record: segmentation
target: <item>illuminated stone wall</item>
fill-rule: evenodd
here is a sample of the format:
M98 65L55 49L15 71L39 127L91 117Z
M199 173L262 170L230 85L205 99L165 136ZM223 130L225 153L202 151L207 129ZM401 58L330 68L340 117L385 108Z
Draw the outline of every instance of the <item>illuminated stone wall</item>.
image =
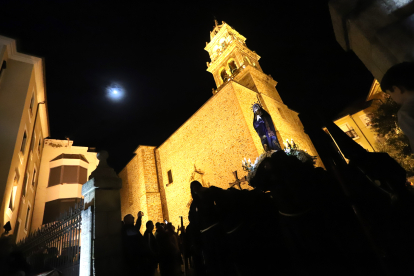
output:
M191 199L189 185L193 177L208 186L212 185L227 189L230 183L235 181L232 172L237 170L240 178L245 175L241 165L242 159L246 157L258 157L258 150L254 141L235 93L234 84L230 83L204 105L167 140L157 149L161 162L163 181L168 206L169 218L174 225L179 224L179 216L184 216L184 223L188 224L188 204ZM167 186L168 178L167 174L168 170L172 170L173 183ZM195 168L204 174L194 173ZM242 187L247 189L247 183Z
M212 97L190 118L160 146L154 151L154 147L141 146L137 149L135 157L120 174L124 184L121 191L122 211L123 215L130 213L134 214L139 210L148 211L150 219L162 210L163 216L177 226L180 222L180 216L184 216L184 223L188 225L188 214L191 197L189 184L193 180L197 180L207 187L213 185L227 190L230 183L235 181L232 171L238 171L239 179L246 175L242 168L242 160L246 158L254 161L264 150L259 137L254 129L252 105L260 100L264 109L272 116L281 144L287 139L293 139L302 149L306 149L311 155L318 155L309 137L305 134L297 113L289 109L283 102L275 87L277 83L271 76L263 73L258 62L260 58L255 52L247 48L244 37L224 22L221 26L217 23L210 35L211 40L204 49L209 52L211 63L207 62L208 71L212 73L217 85ZM232 73L228 64L234 60L238 69ZM172 170L172 183L169 183L168 171ZM229 77L221 76L222 70L226 70ZM244 183L241 188L249 189L248 183ZM154 186L158 175L158 189ZM319 158L316 165L323 166ZM162 207L157 207L160 203Z
M252 104L257 102L257 93L235 82L229 82L217 94L213 96L187 121L159 147L155 150L157 155L157 167L155 166L154 147L140 146L136 151L136 155L120 174L123 181L123 187L121 191L122 215L130 213L135 215L140 209L149 215L142 220L144 224L147 218L156 222L162 220L162 215L177 226L180 222L180 216L184 216L184 224L188 224L188 218L189 204L191 200L189 185L192 180L198 180L206 186L212 185L226 189L235 180L232 172L237 170L240 178L247 174L242 169L242 158L249 158L254 161L264 151L259 138L253 126L253 113L251 109ZM262 94L261 99L262 103L271 116L280 135L284 141L293 138L300 147L307 150L312 155L318 155L309 138L305 133L296 112L290 110L281 102ZM168 183L168 170L172 171L173 183ZM248 184L244 183L241 188L248 189ZM324 166L318 158L317 165ZM158 186L155 185L158 173Z
M145 232L145 224L148 220L152 220L153 222L162 221L163 217L160 194L158 184L157 169L156 167L154 147L152 146L139 146L135 152L135 156L120 173L119 176L123 182L123 186L121 190L121 209L122 217L128 214L132 214L136 219L138 211L144 211L144 216L142 222L141 232Z
M285 105L269 97L262 95L263 100L263 104L269 113L271 115L276 128L278 129L280 134L282 138L282 142L293 139L298 146L302 149L306 150L310 155L318 157L316 161L316 166L323 167L323 164L318 156L317 152L312 143L308 135L304 132L302 123L301 123L297 113L291 110Z

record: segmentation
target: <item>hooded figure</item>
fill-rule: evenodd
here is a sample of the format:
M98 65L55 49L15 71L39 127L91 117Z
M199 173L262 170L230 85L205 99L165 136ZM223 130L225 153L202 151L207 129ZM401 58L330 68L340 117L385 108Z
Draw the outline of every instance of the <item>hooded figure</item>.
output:
M276 131L274 126L270 115L257 103L255 103L252 108L254 113L253 125L261 140L263 147L266 151L273 150L280 150L281 148L278 140L276 136Z

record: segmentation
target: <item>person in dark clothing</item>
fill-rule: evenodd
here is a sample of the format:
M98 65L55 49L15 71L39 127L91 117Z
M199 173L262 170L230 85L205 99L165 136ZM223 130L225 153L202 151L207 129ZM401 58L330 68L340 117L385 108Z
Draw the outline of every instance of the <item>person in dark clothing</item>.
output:
M194 270L196 276L205 275L205 268L202 255L201 244L200 229L198 221L197 206L198 197L194 193L193 195L193 190L191 191L193 198L193 200L190 206L190 209L188 217L189 221L189 225L187 227L187 236L189 247L188 251L191 258L191 265Z
M165 257L168 274L164 275L172 275L177 276L181 275L181 254L178 241L177 239L177 235L174 230L175 230L174 226L170 223L165 225L165 239L163 244L164 246Z
M157 230L156 242L158 243L159 261L160 272L162 276L171 276L169 275L175 276L181 274L180 267L177 268L176 264L177 262L177 250L174 241L175 237L171 231L171 229L166 223L165 228L159 227Z
M145 243L144 243L142 235L140 231L142 220L143 213L139 210L137 222L134 224L135 219L130 213L124 217L122 235L123 252L128 271L128 275L137 275L141 274L141 270L145 267L145 265L148 261L148 251Z
M381 82L381 87L383 91L389 95L397 104L402 105L398 112L398 125L407 137L408 137L411 149L414 153L414 82L413 78L414 74L414 62L404 62L393 66L385 73Z
M150 256L146 274L150 276L154 275L158 265L158 246L155 238L152 232L153 232L154 229L154 225L152 221L148 221L146 224L146 230L144 233L143 238L144 242L148 245L150 253Z
M197 181L193 181L190 185L193 201L191 205L189 214L190 224L194 223L195 228L193 232L198 238L200 243L204 266L202 268L205 272L201 271L197 274L205 273L207 275L229 275L231 269L229 264L225 255L226 248L222 226L219 222L220 215L210 189L209 188L205 188Z
M158 221L155 225L156 232L155 230L154 237L156 238L160 230L160 228L162 228L161 222L160 224Z

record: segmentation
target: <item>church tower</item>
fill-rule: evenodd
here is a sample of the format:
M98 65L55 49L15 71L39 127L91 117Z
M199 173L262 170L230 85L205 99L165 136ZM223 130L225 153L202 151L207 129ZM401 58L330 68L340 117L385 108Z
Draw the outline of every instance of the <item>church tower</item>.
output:
M135 156L119 174L123 181L121 192L122 215L135 214L141 210L147 215L143 217L143 225L148 220L155 222L166 219L175 225L182 223L179 217L183 217L183 224L188 225L188 213L192 198L190 191L190 183L196 179L205 187L215 186L225 189L232 187L233 183L247 174L242 167L243 158L254 160L265 151L263 141L255 124L257 120L251 106L259 101L266 114L266 124L273 123L275 135L282 147L284 141L293 139L296 145L305 150L312 156L318 155L310 139L304 130L297 113L285 105L275 87L277 82L263 72L259 63L260 56L246 46L246 38L224 22L220 26L217 21L210 35L210 41L204 49L209 52L211 62L207 63L207 71L213 74L217 87L210 98L159 147L140 145L135 152ZM238 188L251 189L247 182L242 182ZM324 166L318 157L316 166Z
M215 26L212 32L210 32L210 42L206 45L205 49L210 55L211 62L207 62L207 71L213 74L216 83L217 89L213 91L213 94L217 93L228 81L232 80L260 94L264 94L281 103L283 103L275 87L277 83L270 75L266 75L261 68L259 62L260 57L255 51L251 51L247 46L245 42L246 38L240 34L233 28L223 21L220 26L215 20Z

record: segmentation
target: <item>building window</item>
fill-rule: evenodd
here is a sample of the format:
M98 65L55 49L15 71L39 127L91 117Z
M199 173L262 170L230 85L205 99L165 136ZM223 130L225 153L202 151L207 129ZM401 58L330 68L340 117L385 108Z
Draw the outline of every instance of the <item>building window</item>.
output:
M237 70L237 65L236 65L234 60L230 60L228 64L229 68L231 73L233 74L233 72Z
M42 143L42 138L40 137L39 136L38 145L38 152L40 156Z
M29 179L29 173L26 173L23 181L23 189L22 194L23 192L23 196L26 196L28 183Z
M30 210L31 212L30 204L27 208L26 218L25 225L25 230L27 231L29 223L30 217Z
M64 183L67 184L82 184L86 183L87 179L87 169L83 167L79 166L73 166L65 165L63 166L55 167L50 169L49 179L48 186L49 187Z
M30 114L34 113L33 112L34 100L35 100L34 96L34 92L33 91L32 95L29 108Z
M26 146L27 138L27 133L25 130L24 133L23 138L20 151L21 151L23 154Z
M36 136L34 133L31 141L30 150L30 152L34 153L33 152L36 138Z
M365 127L371 127L372 124L371 119L372 114L370 113L368 114L364 114L360 116L359 117L362 122L363 123Z
M42 224L45 224L56 221L61 214L65 212L70 208L74 208L76 203L79 203L81 200L81 198L66 198L64 199L59 199L51 201L45 203L45 207L44 212Z
M16 167L14 179L13 181L13 185L10 197L9 205L9 209L13 211L15 207L16 197L16 195L18 184L20 177L18 169Z
M9 204L9 209L13 211L14 209L14 205L15 197L17 189L17 186L13 186L10 197Z
M37 174L36 168L35 167L33 171L32 186L35 187Z
M168 176L168 184L169 184L173 183L173 179L171 170L170 170L167 172Z
M220 76L223 82L225 82L229 77L225 69L223 68L220 73Z
M359 138L358 134L356 133L354 129L347 124L342 124L344 125L339 126L349 137L354 139Z

